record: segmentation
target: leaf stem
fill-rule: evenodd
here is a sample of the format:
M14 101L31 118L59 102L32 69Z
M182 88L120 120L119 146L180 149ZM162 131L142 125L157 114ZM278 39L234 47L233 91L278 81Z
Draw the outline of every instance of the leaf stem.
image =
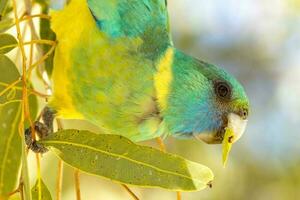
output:
M9 193L8 194L7 196L9 197L14 195L15 194L20 192L19 186L18 188L13 191Z
M29 175L27 159L27 154L25 150L26 148L25 140L23 134L22 137L22 182L24 187L24 191L22 186L20 189L21 191L21 195L22 197L24 192L25 200L30 200L32 199L31 194L29 179ZM24 132L25 131L21 132L24 133Z
M38 188L38 200L42 200L42 193L41 178L41 171L40 158L38 153L34 154L36 155L37 171Z
M166 152L166 147L162 139L160 138L162 137L158 137L156 140L159 146L161 151Z
M75 169L74 172L75 189L76 193L76 200L81 200L81 196L80 185L80 174L78 169Z
M59 159L58 164L58 170L56 184L56 200L60 200L61 198L62 185L63 169L63 163L61 159Z
M182 197L181 192L177 192L177 200L181 200L182 199L181 195Z
M32 40L27 42L23 42L23 46L37 44L42 44L55 45L55 41L50 40L46 40L40 39L38 40ZM11 45L7 45L0 47L0 51L2 51L6 49L18 47L16 46L20 46L17 44L9 44Z
M138 195L135 195L135 194L129 187L124 184L121 184L122 187L131 195L134 200L138 200L140 199L136 196Z
M22 59L22 83L23 81L22 90L22 112L19 130L20 130L20 134L22 135L22 176L24 185L25 199L26 200L32 200L31 195L29 179L29 174L27 160L26 146L24 138L24 122L26 117L28 116L27 109L26 109L28 105L27 98L27 90L26 69L26 55L25 50L23 44L23 38L21 34L21 32L18 15L17 11L17 7L16 0L12 0L16 27L18 40L21 51Z
M56 42L51 40L39 39L37 40L33 40L26 42L22 43L25 45L38 44L45 44L52 45L56 45Z
M46 98L46 99L50 97L50 95L44 94L32 89L28 89L29 93L29 94L33 94L37 96L42 98Z
M20 194L20 199L23 200L24 200L24 196L23 183L23 179L21 176L20 179L21 181L19 186Z
M32 20L34 18L50 19L49 20L52 18L48 15L44 14L36 14L34 15L24 15L19 21L21 22L29 20Z
M41 59L40 59L36 62L31 65L28 70L28 78L32 77L31 76L32 70L37 66L43 63L54 51L57 43L55 41L53 45L47 53L43 55Z
M20 80L18 80L10 84L5 83L1 82L0 81L0 86L5 86L6 88L0 92L0 98L3 95L10 89L22 90L22 87L14 86L18 83L22 81ZM28 88L29 95L32 94L33 94L39 97L44 98L49 98L50 96L51 95L44 94L40 92L30 88Z
M63 179L63 163L61 159L59 159L58 164L58 171L56 183L56 200L60 200L61 198L62 185ZM57 124L58 130L62 130L63 128L63 126L61 120L56 118L56 122Z

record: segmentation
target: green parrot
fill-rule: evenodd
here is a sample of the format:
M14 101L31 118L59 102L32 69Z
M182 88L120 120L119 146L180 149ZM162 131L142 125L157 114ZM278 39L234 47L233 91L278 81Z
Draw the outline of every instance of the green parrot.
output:
M52 28L56 34L58 43L55 53L52 79L53 83L53 93L48 106L56 112L56 116L60 118L88 120L102 129L105 133L122 135L136 142L152 139L158 137L172 136L178 138L196 138L210 144L222 143L226 129L230 129L233 134L229 141L231 143L239 139L245 129L248 117L249 101L241 84L232 76L223 69L190 56L174 47L170 33L169 23L166 0L71 0L62 10L52 11Z

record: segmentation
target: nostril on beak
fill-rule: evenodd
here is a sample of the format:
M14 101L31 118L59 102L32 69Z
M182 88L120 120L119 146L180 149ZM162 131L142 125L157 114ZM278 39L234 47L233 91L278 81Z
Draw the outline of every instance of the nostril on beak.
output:
M240 116L244 119L247 119L248 115L248 109L247 108L243 108L241 111L241 112Z

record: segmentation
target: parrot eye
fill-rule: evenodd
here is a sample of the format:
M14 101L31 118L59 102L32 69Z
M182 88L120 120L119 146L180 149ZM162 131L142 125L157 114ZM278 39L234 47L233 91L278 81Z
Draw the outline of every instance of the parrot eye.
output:
M231 89L229 85L225 82L217 82L215 85L215 91L218 97L220 97L222 99L230 99L231 97Z

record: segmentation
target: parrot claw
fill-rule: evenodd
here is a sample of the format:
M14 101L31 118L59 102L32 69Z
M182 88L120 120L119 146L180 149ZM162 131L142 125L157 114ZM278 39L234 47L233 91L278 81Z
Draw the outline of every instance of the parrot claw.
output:
M32 128L30 127L25 130L25 142L28 148L32 150L33 152L38 153L44 153L48 151L47 149L40 144L36 143L36 140L32 138ZM38 137L42 139L43 138L50 134L50 129L44 124L38 121L37 120L34 124L34 129L38 136Z
M34 130L37 134L40 139L42 139L44 138L53 132L53 127L54 115L55 113L49 108L47 107L46 106L42 112L42 118L44 122L44 123L38 122L40 121L35 121L33 126ZM42 145L37 143L35 139L32 138L32 128L30 127L25 130L25 142L28 148L32 150L33 152L38 153L45 153L49 150L47 148Z

